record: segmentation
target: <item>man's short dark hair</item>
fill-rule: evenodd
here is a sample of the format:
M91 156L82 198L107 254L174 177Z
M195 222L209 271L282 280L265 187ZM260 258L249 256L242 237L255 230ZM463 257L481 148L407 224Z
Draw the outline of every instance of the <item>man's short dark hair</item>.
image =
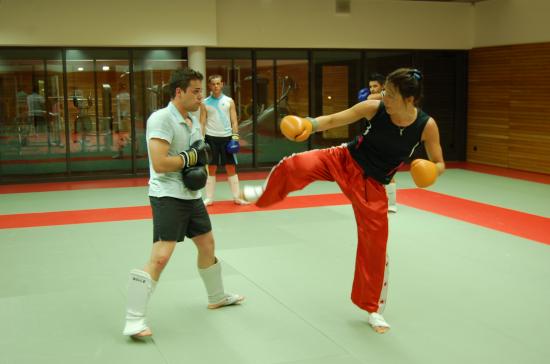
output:
M176 88L180 88L180 89L185 91L189 85L191 80L196 80L203 81L203 75L199 72L189 68L185 68L181 69L178 69L172 72L169 83L170 98L174 98L176 93Z
M385 81L385 77L382 74L378 73L372 73L369 78L368 80L369 82L374 81L378 82L380 85L384 85Z

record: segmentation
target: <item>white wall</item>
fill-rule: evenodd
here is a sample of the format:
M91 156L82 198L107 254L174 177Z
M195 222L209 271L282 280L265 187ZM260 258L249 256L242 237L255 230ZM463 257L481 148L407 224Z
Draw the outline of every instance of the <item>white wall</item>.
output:
M277 47L318 48L387 48L442 49L470 49L473 42L473 7L467 3L408 2L395 0L351 0L351 15L336 15L335 10L335 0L217 0L218 31L218 45L228 47Z
M161 46L216 45L216 0L155 0L151 1L133 0L0 0L0 45L18 45L29 46L33 45L56 46Z
M371 48L470 49L473 39L473 7L468 4L456 4L413 2L406 2L395 0L351 0L351 15L335 15L335 0L157 0L151 1L115 0L0 0L0 45L93 46L186 46L190 45L230 47Z
M335 14L335 0L103 0L0 0L0 46L188 46L312 48L453 49L467 49L486 46L543 42L550 42L550 0L488 0L476 4L389 0L351 0L351 15L339 15Z
M476 4L475 8L474 33L475 34L473 47L478 47L545 42L550 42L550 0L488 0Z

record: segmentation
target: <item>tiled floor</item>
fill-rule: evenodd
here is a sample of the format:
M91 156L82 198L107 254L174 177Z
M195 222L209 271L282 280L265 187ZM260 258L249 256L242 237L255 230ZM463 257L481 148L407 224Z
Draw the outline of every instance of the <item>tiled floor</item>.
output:
M232 213L211 214L219 257L223 264L226 289L246 295L243 305L212 311L206 309L206 296L195 266L196 252L192 242L180 244L162 277L150 305L149 318L155 339L137 343L122 336L128 270L142 266L150 253L151 223L149 219L22 228L0 229L0 364L39 363L174 363L275 364L438 363L549 363L550 347L550 245L401 204L398 213L390 216L389 254L391 261L389 301L385 314L393 329L385 335L377 335L367 326L366 315L349 300L354 265L356 232L353 214L349 205L339 205L240 213L237 205ZM448 170L431 191L543 217L540 227L550 233L550 185L463 170ZM5 220L16 214L148 205L146 186L6 194L0 194L0 213ZM339 192L335 183L315 183L299 193L320 200L326 194ZM398 186L404 190L414 187L407 172L397 174ZM218 184L217 197L224 201L230 197L226 181Z

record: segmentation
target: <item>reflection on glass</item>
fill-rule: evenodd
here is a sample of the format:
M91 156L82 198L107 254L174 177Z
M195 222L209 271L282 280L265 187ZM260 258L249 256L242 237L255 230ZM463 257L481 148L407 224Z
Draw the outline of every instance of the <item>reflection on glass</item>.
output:
M134 86L133 91L135 95L136 99L135 107L136 167L138 171L148 171L149 167L145 135L147 118L154 112L167 106L170 100L168 84L170 79L171 72L179 68L184 68L188 66L188 60L175 58L179 56L178 52L167 50L150 51L136 52L134 63ZM124 94L120 95L121 90L119 90L120 97L116 100L119 104L117 110L121 110L120 118L124 120ZM120 134L124 136L124 121L120 125L121 130Z
M67 50L67 71L70 151L71 165L71 172L78 174L91 174L130 173L132 169L132 127L129 86L130 82L129 71L130 67L128 52L111 50Z
M97 132L100 145L100 149L107 150L113 159L126 160L129 167L131 156L132 135L131 124L131 108L129 88L129 65L127 60L106 60L98 59L96 62L96 87L98 91L98 128Z
M262 60L257 62L258 74L258 89L259 109L257 121L257 149L259 165L272 165L290 154L307 150L307 142L299 143L290 141L283 137L279 129L280 120L287 115L294 115L309 116L309 96L308 61L300 59L278 59L276 60ZM275 88L276 84L276 97L274 94Z
M69 96L69 127L71 138L70 151L73 156L88 152L98 146L93 137L92 133L95 128L95 109L94 104L95 96L93 79L94 75L93 60L81 60L75 61L67 60L67 67L68 86Z
M274 73L273 75L274 64L274 60L257 60L257 74L256 78L257 86L257 97L256 101L258 118L256 126L256 132L258 136L262 135L267 136L276 136L276 121L274 113L275 108L274 89Z
M240 144L240 150L237 158L238 164L248 166L252 164L253 143L252 132L252 72L250 60L229 59L227 60L206 60L206 79L211 75L218 74L222 76L224 83L223 93L233 99L235 104L239 124ZM205 97L209 96L209 92L205 91Z
M348 66L342 65L338 66L322 66L322 75L323 79L322 90L322 115L328 115L347 109L349 100L348 89L349 76L348 73ZM339 127L330 129L322 132L322 136L325 140L330 139L349 139L348 125Z
M349 50L350 51L317 51L313 52L313 61L315 77L316 94L315 115L321 115L330 114L342 111L357 103L357 92L360 86L361 52ZM351 124L315 134L312 138L312 148L324 148L334 146L348 141L357 134L361 132L362 126L360 121Z
M66 154L65 143L65 128L64 105L64 99L62 90L63 84L63 79L62 66L61 62L54 62L50 61L47 63L48 85L49 92L46 95L46 104L48 108L48 114L47 116L49 120L48 125L50 126L49 135L49 140L53 148L49 151L56 150L57 154Z
M58 174L66 172L66 165L60 157L65 155L63 116L63 99L61 90L62 80L62 70L60 53L54 52L47 52L42 55L38 52L22 51L17 52L9 51L0 51L0 175L4 177L13 175L24 176L35 174Z

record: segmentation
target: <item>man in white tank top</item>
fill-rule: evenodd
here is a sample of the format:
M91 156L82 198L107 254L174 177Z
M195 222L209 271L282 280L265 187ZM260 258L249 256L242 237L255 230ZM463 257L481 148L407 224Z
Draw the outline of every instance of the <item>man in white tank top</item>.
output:
M217 166L224 165L228 176L228 180L231 190L234 203L240 205L249 204L240 198L239 180L236 171L237 160L235 155L238 150L238 143L239 139L238 130L238 123L236 109L233 99L223 94L223 81L221 75L210 75L208 85L211 92L210 96L204 100L200 112L200 119L206 142L211 145L212 153L212 159L211 163L208 167L209 171L209 175L206 186L206 197L204 200L205 205L212 205L214 198Z

